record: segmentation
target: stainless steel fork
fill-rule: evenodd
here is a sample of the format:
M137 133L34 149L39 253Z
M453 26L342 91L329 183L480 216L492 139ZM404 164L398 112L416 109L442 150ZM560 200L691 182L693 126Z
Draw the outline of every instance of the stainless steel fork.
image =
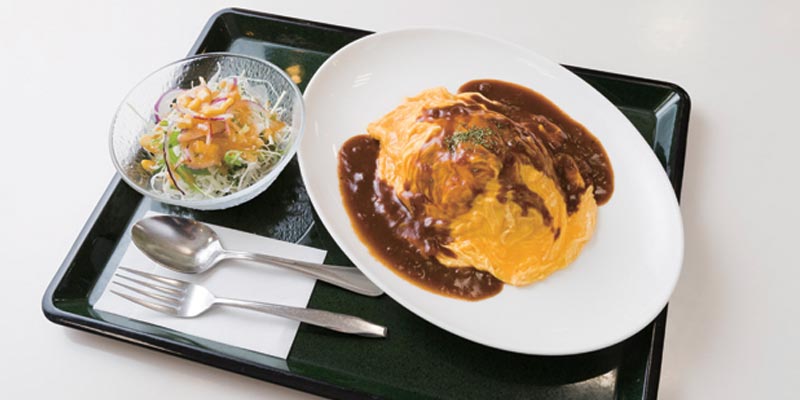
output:
M139 286L135 286L115 280L111 283L147 298L142 298L111 289L112 293L149 309L182 318L192 318L202 314L215 305L224 305L257 311L298 321L343 333L382 338L387 336L387 328L353 316L320 310L293 307L259 302L217 297L203 286L178 279L170 278L120 266L119 270L124 271L134 276L122 274L118 271L114 276Z

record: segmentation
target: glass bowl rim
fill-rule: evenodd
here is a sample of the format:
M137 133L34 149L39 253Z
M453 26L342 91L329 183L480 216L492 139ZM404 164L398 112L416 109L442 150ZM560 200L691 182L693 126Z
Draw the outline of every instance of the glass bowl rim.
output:
M194 55L176 60L162 66L153 71L137 82L125 95L116 110L112 119L108 137L109 152L118 175L132 188L141 194L163 203L194 209L205 210L222 209L235 206L251 199L267 189L288 164L296 153L304 133L305 109L303 96L299 88L292 80L286 72L276 65L268 61L251 56L226 52L211 52ZM214 58L227 58L244 59L258 63L278 73L288 84L295 96L293 107L299 107L299 121L293 121L292 128L295 132L292 144L287 151L269 172L248 187L234 193L215 198L196 200L173 199L142 188L127 176L115 154L114 147L114 128L120 112L128 99L142 84L157 74L176 65L196 60Z

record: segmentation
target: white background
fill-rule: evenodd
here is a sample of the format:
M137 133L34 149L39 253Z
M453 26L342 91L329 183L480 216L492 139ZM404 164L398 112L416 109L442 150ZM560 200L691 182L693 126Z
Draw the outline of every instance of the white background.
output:
M0 296L0 398L145 398L306 399L306 394L51 324L41 315L40 302L43 292L114 172L108 155L106 133L116 105L130 87L151 70L185 55L209 17L218 9L234 5L269 12L373 30L432 25L480 31L519 43L563 63L677 82L689 92L693 101L682 203L687 239L684 271L670 307L660 393L662 399L795 398L795 381L800 374L800 262L796 253L800 236L800 190L797 182L800 130L796 121L800 88L800 2L689 1L488 1L434 2L429 0L375 1L251 1L231 3L211 1L3 1L0 5L0 169L0 265L3 275Z

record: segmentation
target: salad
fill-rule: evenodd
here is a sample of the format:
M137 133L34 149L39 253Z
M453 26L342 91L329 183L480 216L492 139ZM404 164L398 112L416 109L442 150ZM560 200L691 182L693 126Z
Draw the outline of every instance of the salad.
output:
M199 85L186 89L173 89L163 94L154 105L155 117L146 133L138 141L147 154L139 165L151 175L150 184L153 189L170 197L188 200L219 197L242 190L260 179L278 162L284 153L286 140L290 132L290 126L279 118L281 101L286 93L281 93L273 104L258 99L268 99L267 88L253 84L253 79L240 76L220 78L215 76L206 81L201 76Z

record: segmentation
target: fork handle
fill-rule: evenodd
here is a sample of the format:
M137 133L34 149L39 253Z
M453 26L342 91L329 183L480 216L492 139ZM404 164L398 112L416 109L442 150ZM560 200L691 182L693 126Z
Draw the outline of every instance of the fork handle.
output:
M301 308L267 303L224 298L216 298L215 304L225 305L235 307L257 311L298 321L312 325L325 328L342 333L353 334L367 337L384 338L387 334L387 327L375 324L354 316L321 310Z
M323 281L366 296L376 297L382 295L383 291L368 279L361 271L356 268L313 263L273 256L264 254L236 251L227 251L224 256L231 259L240 259L258 262L281 267L307 274Z

